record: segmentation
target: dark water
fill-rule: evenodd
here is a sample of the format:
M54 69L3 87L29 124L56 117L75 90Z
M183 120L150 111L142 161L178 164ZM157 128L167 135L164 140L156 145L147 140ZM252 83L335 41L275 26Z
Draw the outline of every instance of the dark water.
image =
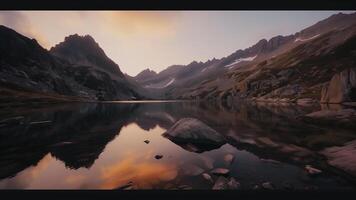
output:
M180 102L150 103L88 104L69 104L38 108L20 108L0 115L0 189L114 189L131 182L134 189L175 189L180 188L211 189L213 184L203 178L202 173L209 173L212 169L220 167L230 169L230 176L240 182L242 189L251 189L265 182L271 182L278 189L292 188L297 189L354 189L356 185L352 177L343 171L328 165L327 161L319 152L326 148L339 145L356 139L356 134L351 130L334 129L307 124L296 119L296 117L321 108L316 108L251 105L244 104L225 106L215 104ZM224 136L229 142L215 149L199 152L178 145L161 135L178 120L186 117L197 118ZM305 165L311 165L323 171L320 175L312 176L304 170ZM234 158L232 163L225 162L224 156L232 154ZM155 155L162 155L162 159L155 159ZM211 175L215 182L218 176ZM147 145L144 140L150 141Z

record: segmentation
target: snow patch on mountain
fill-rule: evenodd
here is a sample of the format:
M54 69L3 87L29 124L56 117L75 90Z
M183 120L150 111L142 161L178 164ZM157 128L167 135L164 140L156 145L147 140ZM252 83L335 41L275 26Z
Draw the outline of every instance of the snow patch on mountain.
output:
M236 59L234 62L225 66L226 67L230 68L234 65L244 61L252 61L258 56L256 55L254 56L243 58Z
M306 41L311 40L319 36L321 34L316 34L318 35L315 35L309 38L303 38L305 39L300 38L296 38L294 42L298 42L299 41L303 42Z
M168 83L163 86L164 87L166 87L172 84L175 80L175 78L172 78Z
M170 81L163 85L157 84L152 85L152 84L144 86L147 88L152 88L161 89L166 87L172 84L175 80L175 78L172 78Z

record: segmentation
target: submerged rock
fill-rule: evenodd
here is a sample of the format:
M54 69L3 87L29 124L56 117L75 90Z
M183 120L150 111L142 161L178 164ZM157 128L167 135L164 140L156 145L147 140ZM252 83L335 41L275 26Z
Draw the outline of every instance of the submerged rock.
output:
M234 190L235 189L239 189L240 187L240 183L239 182L234 179L236 178L231 177L228 183L226 184L228 184L228 188Z
M179 188L177 189L186 190L192 190L193 188L191 186L187 185L182 185L177 187Z
M179 145L188 151L201 152L218 148L226 143L225 138L219 133L199 120L192 118L183 118L177 122L168 130L162 135L169 139L173 142Z
M265 182L263 183L262 184L262 188L271 190L275 189L275 186L270 182Z
M214 182L212 178L209 174L205 173L202 174L202 175L204 179L212 183Z
M220 176L216 181L213 187L211 188L214 190L224 190L229 188L228 183L229 180L227 178Z
M230 165L233 161L234 159L234 155L230 154L228 154L224 156L224 161L228 164Z
M225 176L229 174L230 170L229 169L221 168L215 168L217 169L213 169L211 172L212 174L221 176Z
M309 165L306 165L305 168L305 170L309 173L307 174L314 175L322 173L322 171L313 167Z
M121 186L120 186L115 189L119 190L125 190L134 189L133 182L131 181L126 184Z
M156 154L155 159L160 159L164 156L162 155L157 155Z
M147 144L151 142L148 140L143 141Z

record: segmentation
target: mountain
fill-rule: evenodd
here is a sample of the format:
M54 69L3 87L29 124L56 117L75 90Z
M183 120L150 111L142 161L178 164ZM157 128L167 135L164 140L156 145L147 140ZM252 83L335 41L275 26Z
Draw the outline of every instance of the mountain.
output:
M30 39L4 26L0 26L0 80L1 84L0 89L1 96L0 101L8 103L13 103L12 98L18 103L23 100L25 104L28 99L39 101L57 101L68 100L72 101L93 100L107 100L138 99L143 97L136 92L119 69L119 66L109 59L95 41L89 36L82 37L77 35L67 37L65 41L48 51L39 45L35 39ZM21 95L21 99L16 97Z
M350 14L339 13L317 23L294 34L285 36L278 35L268 40L262 39L255 44L248 48L238 50L226 57L210 60L206 62L193 62L188 65L175 66L174 70L171 70L172 66L145 81L141 82L145 87L154 87L160 89L166 98L173 99L179 98L186 99L206 99L225 98L229 96L244 98L252 98L261 100L272 99L283 99L287 101L295 101L301 98L311 98L315 100L320 100L322 85L329 81L334 74L345 69L354 67L352 59L354 48L353 39L356 20L356 13Z
M154 71L149 69L146 69L144 70L135 76L134 79L138 81L140 83L145 82L146 80L151 78L155 76L156 75L158 74Z
M107 73L113 78L123 78L124 76L119 67L116 63L106 56L105 52L102 50L98 44L90 35L80 36L77 34L76 34L65 37L64 41L56 45L50 49L50 53L55 56L65 60L74 66L90 66L97 70L99 70Z

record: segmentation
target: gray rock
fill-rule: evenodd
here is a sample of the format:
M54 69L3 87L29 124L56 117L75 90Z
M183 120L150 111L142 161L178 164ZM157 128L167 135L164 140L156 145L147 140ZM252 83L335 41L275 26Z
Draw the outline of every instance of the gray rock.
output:
M240 183L239 182L234 179L236 178L231 177L228 183L226 184L228 184L228 188L233 190L241 188L240 187Z
M262 183L262 188L266 189L271 190L275 189L275 186L270 182L266 182Z
M312 175L316 175L322 173L322 171L311 166L311 165L307 165L306 164L305 169L308 173L308 174Z
M213 169L211 172L212 174L221 176L225 176L229 174L230 170L225 168L215 168L217 169Z
M210 150L218 148L227 142L224 137L213 129L202 122L196 119L192 118L183 118L177 122L168 130L162 135L169 139L173 142L181 146L187 150L197 152L202 152L206 150Z
M229 180L227 178L220 176L216 181L213 187L211 188L214 190L225 190L229 188L228 184Z
M202 174L202 175L204 179L212 183L214 182L212 178L209 174L205 173Z
M164 156L162 155L157 155L156 154L155 159L160 159Z
M322 89L320 102L323 103L334 103L351 102L356 101L356 70L355 68L351 68L343 71L339 73L334 75L329 83L324 85Z
M234 155L230 154L228 154L224 156L224 161L228 164L230 165L233 161L234 159Z

